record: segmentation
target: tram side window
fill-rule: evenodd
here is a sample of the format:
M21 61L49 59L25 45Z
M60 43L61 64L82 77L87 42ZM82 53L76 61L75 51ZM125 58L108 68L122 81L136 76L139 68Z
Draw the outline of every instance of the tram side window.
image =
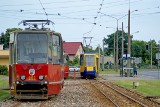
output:
M52 63L52 38L53 37L49 36L49 41L48 54L48 62L51 63Z
M80 57L80 65L83 65L84 63L84 56L82 54Z
M16 47L17 49L16 44L15 42L14 44L13 48L14 47L12 52L14 53L13 56L13 63L15 63L17 59L15 58L17 58L16 53Z
M60 44L60 40L59 36L53 35L52 38L53 43L52 50L52 62L55 64L59 64L60 62L60 50L61 52L60 46L61 48Z

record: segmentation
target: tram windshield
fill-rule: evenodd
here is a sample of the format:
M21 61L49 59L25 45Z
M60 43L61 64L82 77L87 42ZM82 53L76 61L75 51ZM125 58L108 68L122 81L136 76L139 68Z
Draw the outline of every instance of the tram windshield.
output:
M86 66L94 66L94 56L92 55L87 55L86 58Z
M17 39L17 63L46 63L47 61L47 54L48 50L46 49L48 49L47 34L43 33L45 34L35 33L21 33L23 34L18 34Z

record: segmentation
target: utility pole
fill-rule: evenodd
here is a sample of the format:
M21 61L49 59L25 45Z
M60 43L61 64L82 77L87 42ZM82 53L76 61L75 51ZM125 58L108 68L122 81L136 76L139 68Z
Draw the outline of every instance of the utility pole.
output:
M130 10L129 8L128 15L128 53L131 57L131 46L130 41L131 43L130 38Z
M152 44L152 40L150 40L151 42L151 47L150 51L151 55L151 60L150 65L151 63L151 70L152 68L152 46L153 48Z
M116 33L114 33L114 70L115 72L116 63L115 58L116 60L115 49L115 37Z
M117 36L116 41L116 72L118 72L118 49L119 51L118 46L118 19L117 22L117 31L116 38Z
M101 59L101 54L100 54L100 44L98 46L99 47L99 62L98 65L99 65L99 68L100 68L100 59ZM100 70L100 69L99 69Z
M122 24L122 57L123 59L124 49L124 41L123 28L123 21Z
M131 43L130 36L130 0L129 0L129 4L128 17L128 42L127 55L127 68L131 68L131 45L130 41ZM129 70L131 69L128 69L127 74L127 76L129 76L131 71Z
M125 15L119 18L114 17L110 15L107 15L103 13L103 14L112 18L116 19L117 23L117 27L116 36L117 36L116 38L114 34L114 56L115 60L116 60L114 65L117 72L118 70L118 21L124 17L128 15L128 47L127 51L128 49L128 53L131 57L130 41L130 0L129 1L129 9L128 14ZM131 12L137 11L139 10L135 10ZM116 56L115 53L115 48L116 50ZM131 62L129 61L130 62L129 64L129 66ZM116 43L116 47L115 45Z
M159 54L160 50L160 40L157 42L159 43L159 47L158 58L158 81L159 79L159 64L160 54L159 56L160 52Z
M102 40L103 44L103 50L102 63L102 71L104 71L104 39Z

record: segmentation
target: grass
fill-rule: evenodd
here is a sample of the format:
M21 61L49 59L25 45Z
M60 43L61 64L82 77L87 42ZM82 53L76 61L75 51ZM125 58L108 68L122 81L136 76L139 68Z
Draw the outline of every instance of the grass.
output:
M138 81L139 82L139 86L135 89L133 89L133 82L134 80L117 80L119 81L115 80L113 82L128 89L137 91L139 93L145 96L160 96L160 81L158 80L135 80Z
M8 88L8 80L0 80L0 89L3 88Z
M0 101L4 100L5 99L10 97L10 95L9 91L4 90L0 90Z
M1 78L7 77L4 75L0 75L0 79Z
M104 71L100 71L99 74L118 74L120 73L113 70L115 69L105 69Z
M5 90L1 90L3 88L4 88L8 87L8 80L5 80L1 79L1 78L5 78L7 76L1 75L0 74L0 101L1 101L9 97L10 95L9 91Z
M133 89L133 84L134 80L113 80L113 82L125 88L136 91L142 95L147 96L160 96L160 81L158 80L137 80L135 81L139 82L139 86L135 89ZM99 75L100 74L119 74L119 72L116 72L112 69L107 69L104 71L100 71Z

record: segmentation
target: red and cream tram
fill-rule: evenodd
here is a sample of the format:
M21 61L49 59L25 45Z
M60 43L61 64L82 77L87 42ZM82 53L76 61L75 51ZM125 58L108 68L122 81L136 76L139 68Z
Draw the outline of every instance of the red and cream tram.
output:
M69 77L69 55L68 54L64 54L64 77L65 79Z
M43 27L48 24L52 22L48 20L25 20L21 22L25 25L29 25L31 27L24 29L26 30L12 32L10 35L10 55L9 60L10 58L9 73L9 77L10 93L17 99L47 99L51 96L60 93L60 92L63 87L64 81L63 53L62 40L61 34L50 30L46 28ZM38 29L38 24L42 24L42 28Z

